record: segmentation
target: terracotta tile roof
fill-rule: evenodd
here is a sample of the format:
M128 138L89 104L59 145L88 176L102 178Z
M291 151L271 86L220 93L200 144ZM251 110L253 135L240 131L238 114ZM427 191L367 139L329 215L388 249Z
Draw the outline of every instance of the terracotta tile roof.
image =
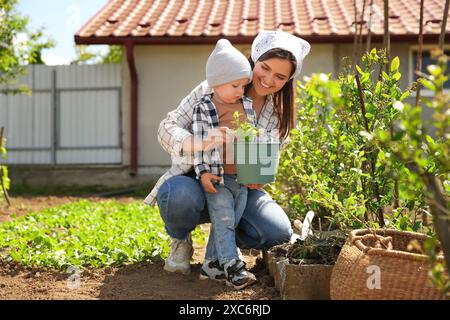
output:
M76 43L116 43L126 40L145 43L204 43L214 42L219 37L228 37L243 43L250 42L260 30L283 30L303 37L311 42L352 40L355 27L354 0L204 0L111 0L75 34ZM390 31L392 39L416 39L418 32L420 0L389 0L389 21ZM444 4L444 0L426 0L425 4L424 17L424 32L425 36L439 34ZM374 38L379 40L383 33L383 0L374 0L372 19L372 30ZM369 17L368 5L366 5L363 22L363 34L366 34ZM360 24L363 0L357 0L358 24ZM450 34L450 18L446 31Z

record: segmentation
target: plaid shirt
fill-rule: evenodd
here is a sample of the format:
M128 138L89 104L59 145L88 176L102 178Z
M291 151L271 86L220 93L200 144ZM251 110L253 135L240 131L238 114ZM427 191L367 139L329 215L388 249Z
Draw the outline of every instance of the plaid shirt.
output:
M166 181L172 177L185 174L193 169L193 154L182 154L182 146L185 139L192 137L193 133L193 112L195 104L199 102L203 96L212 93L212 89L208 86L206 80L199 85L187 96L182 101L176 109L168 113L167 117L161 121L158 131L158 141L164 150L168 152L171 156L172 162L171 168L161 176L148 196L145 198L144 203L153 206L156 202L156 196L161 185ZM279 121L273 103L272 97L268 96L264 105L257 119L257 127L265 130L267 134L272 135L276 137L278 133Z
M213 95L209 94L202 97L201 101L194 105L193 120L193 135L202 139L202 140L206 138L211 128L215 128L219 126L219 119L217 109L211 100ZM222 146L211 150L195 152L194 155L194 168L198 178L203 172L209 172L222 178L223 183ZM241 101L248 119L252 125L256 126L256 114L252 107L252 102L250 98L244 96Z

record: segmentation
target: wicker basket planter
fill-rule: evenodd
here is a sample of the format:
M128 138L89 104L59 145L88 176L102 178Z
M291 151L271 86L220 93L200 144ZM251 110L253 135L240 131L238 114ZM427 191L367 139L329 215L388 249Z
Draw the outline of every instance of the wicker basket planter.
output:
M359 229L351 232L347 241L340 253L332 273L330 288L331 299L368 299L372 300L377 299L444 299L443 295L431 284L428 276L429 268L428 257L423 254L408 252L407 247L412 240L417 240L420 245L428 236L419 233L390 230L381 230L371 231L367 229ZM370 272L375 269L379 271L379 287L370 286L369 277L375 274ZM438 261L442 262L444 258L440 256Z

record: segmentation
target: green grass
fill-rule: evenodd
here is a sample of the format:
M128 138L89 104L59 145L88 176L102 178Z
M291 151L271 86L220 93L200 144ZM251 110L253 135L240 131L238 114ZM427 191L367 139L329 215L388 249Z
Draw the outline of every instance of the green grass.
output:
M69 266L92 267L118 266L127 264L164 259L168 255L170 242L157 208L152 208L139 201L125 204L113 201L97 202L83 200L77 202L47 209L29 214L0 225L0 260L25 266L35 266L61 269ZM198 228L193 233L194 241L204 244L206 240L206 234Z

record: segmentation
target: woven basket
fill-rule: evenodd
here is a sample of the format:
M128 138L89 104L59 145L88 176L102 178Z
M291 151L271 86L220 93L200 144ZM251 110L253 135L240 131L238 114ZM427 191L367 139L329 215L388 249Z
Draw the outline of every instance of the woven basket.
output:
M393 230L375 230L362 229L352 231L340 253L331 276L330 291L331 299L336 300L359 299L389 299L393 300L412 299L422 299L427 300L444 299L442 293L432 285L428 275L429 269L428 256L421 254L408 252L406 248L412 240L417 240L421 245L427 236L423 234ZM379 288L373 286L373 278L369 279L374 273L374 268L379 270ZM439 256L438 261L443 263L443 256Z

